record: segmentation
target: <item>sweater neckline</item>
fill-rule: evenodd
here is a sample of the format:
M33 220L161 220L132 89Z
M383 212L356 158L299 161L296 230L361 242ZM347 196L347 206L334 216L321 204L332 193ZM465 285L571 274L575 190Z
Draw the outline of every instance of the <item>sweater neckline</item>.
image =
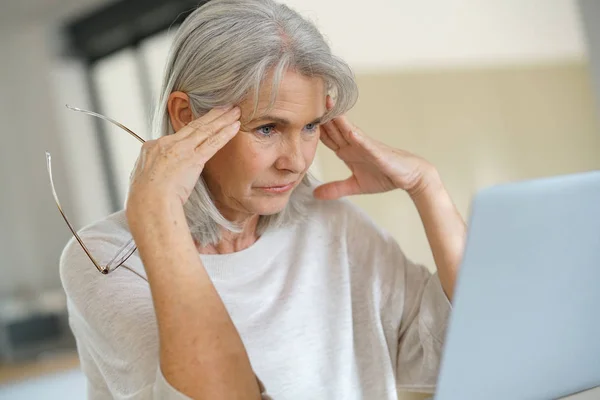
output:
M247 278L252 276L259 275L282 250L287 238L293 229L287 229L278 229L272 228L267 230L250 246L242 250L236 252L223 254L199 254L202 262L210 277L217 280L226 280L242 278Z

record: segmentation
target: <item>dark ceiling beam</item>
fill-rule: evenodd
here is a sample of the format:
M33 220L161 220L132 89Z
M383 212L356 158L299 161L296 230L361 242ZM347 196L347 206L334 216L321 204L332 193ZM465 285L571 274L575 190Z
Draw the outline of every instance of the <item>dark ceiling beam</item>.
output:
M65 27L70 53L91 63L116 52L126 47L134 46L144 39L179 24L196 8L208 0L122 0L108 5L67 23Z

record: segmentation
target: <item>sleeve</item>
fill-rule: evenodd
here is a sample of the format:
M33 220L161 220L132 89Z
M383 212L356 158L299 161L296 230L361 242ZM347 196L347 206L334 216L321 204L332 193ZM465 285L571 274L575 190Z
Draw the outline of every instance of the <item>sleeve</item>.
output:
M437 273L431 273L426 267L416 264L407 258L397 242L389 233L379 227L361 210L351 211L351 220L348 225L351 256L368 277L362 280L373 282L372 295L380 305L381 316L386 332L386 338L395 369L396 386L400 390L407 390L415 392L432 392L436 385L445 335L451 309L451 304L443 290Z
M397 342L398 342L396 365L396 380L398 389L417 391L432 392L435 388L438 376L446 330L451 309L451 304L443 290L437 273L432 274L425 268L406 261L402 281L392 289L397 291L396 295L403 296L403 299L395 299L396 303L402 305L402 309L395 311L402 316L399 326Z
M163 376L159 364L159 346L156 319L149 287L144 279L125 268L120 268L107 275L100 274L77 243L71 240L64 250L60 260L61 280L68 299L70 325L76 339L81 361L81 366L88 379L88 390L110 395L115 399L140 400L162 399L167 400L189 400L189 398L172 387ZM106 256L115 255L119 247L107 243L85 242L99 262L108 261Z

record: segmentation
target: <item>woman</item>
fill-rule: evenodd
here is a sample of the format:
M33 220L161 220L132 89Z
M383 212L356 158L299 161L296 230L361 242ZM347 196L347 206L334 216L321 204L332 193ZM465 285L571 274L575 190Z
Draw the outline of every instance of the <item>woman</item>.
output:
M133 173L126 208L82 230L82 236L96 257L106 262L133 236L139 250L125 265L108 275L98 274L75 241L69 242L61 257L61 276L69 301L70 319L91 399L254 399L271 397L277 399L395 399L397 388L428 392L434 388L458 265L464 246L465 226L433 167L421 158L374 141L353 126L343 115L356 101L356 87L348 66L334 56L315 27L287 7L268 0L212 0L192 13L179 29L173 45L154 122L156 140L145 142ZM392 238L342 196L403 189L412 197L425 227L439 273L433 274L409 261ZM307 173L320 140L350 167L353 176L344 181L316 186Z

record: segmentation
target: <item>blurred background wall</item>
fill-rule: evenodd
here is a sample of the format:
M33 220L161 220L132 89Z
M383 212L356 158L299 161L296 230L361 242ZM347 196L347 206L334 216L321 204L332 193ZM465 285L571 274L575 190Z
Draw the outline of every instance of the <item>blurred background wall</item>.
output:
M600 133L597 110L600 89L594 94L593 82L600 82L600 68L596 62L600 53L600 12L597 2L566 0L444 1L374 0L367 2L288 0L284 1L314 21L328 39L334 52L346 59L356 72L360 93L359 104L349 113L352 121L369 134L389 144L424 156L437 166L461 213L467 218L470 199L478 189L496 183L600 168ZM0 7L0 111L2 144L0 151L0 321L24 318L35 310L58 310L63 308L57 259L70 234L53 202L43 152L50 151L57 191L65 210L78 229L122 207L126 193L128 177L139 150L139 143L118 129L64 107L65 103L105 113L147 138L152 100L158 92L164 62L175 26L88 64L74 52L65 30L66 24L121 2L112 0L1 0ZM418 216L404 193L394 192L352 199L398 239L408 256L434 269L433 261ZM0 368L0 384L55 369L77 368L71 352L60 351L60 359L48 356L70 346L57 343L38 347L17 364L5 360ZM348 177L348 170L325 147L320 147L313 170L323 181ZM22 397L31 387L9 385L0 391L0 399ZM65 380L82 378L69 372ZM0 355L4 342L0 331ZM68 398L63 394L48 398Z

